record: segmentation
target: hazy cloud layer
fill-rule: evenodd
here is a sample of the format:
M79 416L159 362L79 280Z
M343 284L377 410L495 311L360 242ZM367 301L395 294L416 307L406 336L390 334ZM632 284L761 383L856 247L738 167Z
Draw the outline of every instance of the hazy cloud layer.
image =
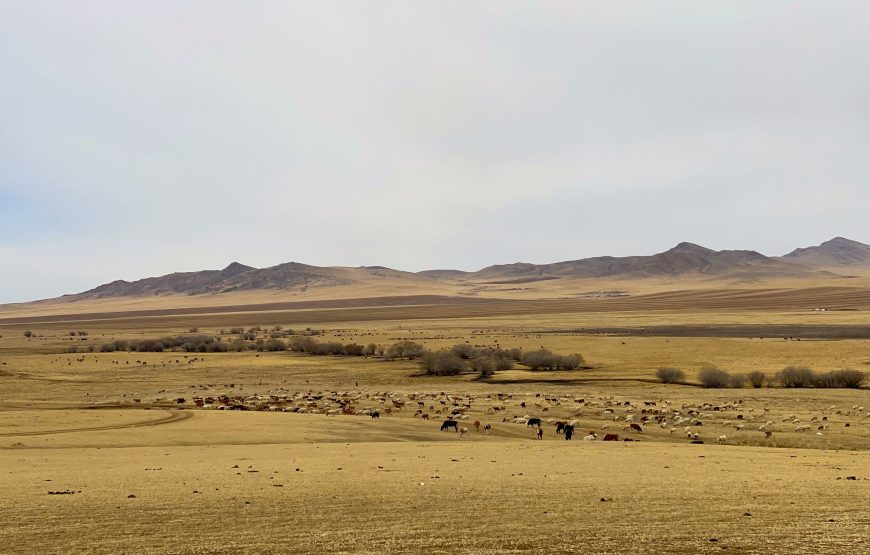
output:
M605 254L651 254L686 239L715 248L753 248L772 255L841 235L868 242L867 208L870 204L870 4L862 1L606 2L407 2L219 2L0 2L0 302L27 300L82 290L106 281L225 266L231 259L261 267L292 260L321 265L379 264L409 270L444 268L477 269L491 263L556 261Z

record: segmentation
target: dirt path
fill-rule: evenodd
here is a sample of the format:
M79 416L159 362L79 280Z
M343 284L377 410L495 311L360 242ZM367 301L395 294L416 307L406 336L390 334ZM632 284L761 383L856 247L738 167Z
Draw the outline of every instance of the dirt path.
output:
M0 437L38 436L77 432L100 431L113 430L143 427L151 427L184 421L195 417L193 412L172 411L169 415L153 420L135 422L124 424L104 426L62 429L25 432L18 432L0 433Z

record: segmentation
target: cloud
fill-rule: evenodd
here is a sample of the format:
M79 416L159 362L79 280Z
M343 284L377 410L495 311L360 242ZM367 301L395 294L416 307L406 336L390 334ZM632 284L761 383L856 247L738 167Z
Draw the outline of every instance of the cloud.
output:
M864 2L494 2L256 2L125 3L88 1L13 3L3 7L0 22L0 224L0 301L20 301L75 291L114 279L223 266L232 259L263 267L289 260L338 265L380 264L411 270L439 267L470 269L517 260L544 262L595 255L652 253L688 239L717 248L755 248L774 255L839 234L870 240L860 207L868 204L869 95L870 7Z

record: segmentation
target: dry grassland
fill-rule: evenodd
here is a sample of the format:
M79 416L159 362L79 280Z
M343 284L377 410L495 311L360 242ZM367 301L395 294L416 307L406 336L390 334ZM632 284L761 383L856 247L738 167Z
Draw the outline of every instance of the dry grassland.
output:
M0 318L0 553L221 553L238 551L272 553L720 553L860 553L870 549L870 395L867 390L708 389L656 383L652 375L659 366L680 366L693 380L699 367L710 363L738 373L759 370L770 375L791 363L826 370L848 367L870 370L870 340L863 337L869 299L837 289L805 296L783 293L691 293L672 298L536 301L421 299L408 305L385 299L271 309L77 315L67 320L36 315ZM483 382L471 374L440 378L421 376L415 362L345 357L317 357L291 353L64 353L65 348L183 333L195 325L202 334L237 325L275 325L323 328L322 340L387 344L409 338L434 349L464 343L583 353L591 368L567 372L532 372L517 367ZM350 395L358 408L380 409L381 417L211 410L193 407L191 398L224 395L246 397L286 396L297 405L313 394L324 410L330 396ZM625 417L652 406L697 410L704 425L691 427L706 443L690 445L683 426L646 424L642 433L624 432ZM453 402L469 404L466 434L438 431ZM527 414L544 418L544 440L536 441L532 429L503 419ZM564 441L547 420L579 420L574 441ZM602 442L599 437L609 431L639 442ZM406 400L406 408L386 413L393 400ZM489 433L473 429L474 420L493 425ZM639 330L658 326L676 327L653 335ZM418 400L431 420L414 417ZM87 330L87 338L68 338L69 330ZM581 440L589 430L600 434L597 441ZM757 429L770 420L771 438ZM813 312L816 304L843 310Z

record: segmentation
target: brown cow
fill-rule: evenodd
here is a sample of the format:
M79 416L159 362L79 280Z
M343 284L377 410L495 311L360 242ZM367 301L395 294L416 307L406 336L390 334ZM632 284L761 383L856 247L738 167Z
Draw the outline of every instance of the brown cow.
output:
M619 437L618 434L610 433L604 434L603 441L619 441Z

